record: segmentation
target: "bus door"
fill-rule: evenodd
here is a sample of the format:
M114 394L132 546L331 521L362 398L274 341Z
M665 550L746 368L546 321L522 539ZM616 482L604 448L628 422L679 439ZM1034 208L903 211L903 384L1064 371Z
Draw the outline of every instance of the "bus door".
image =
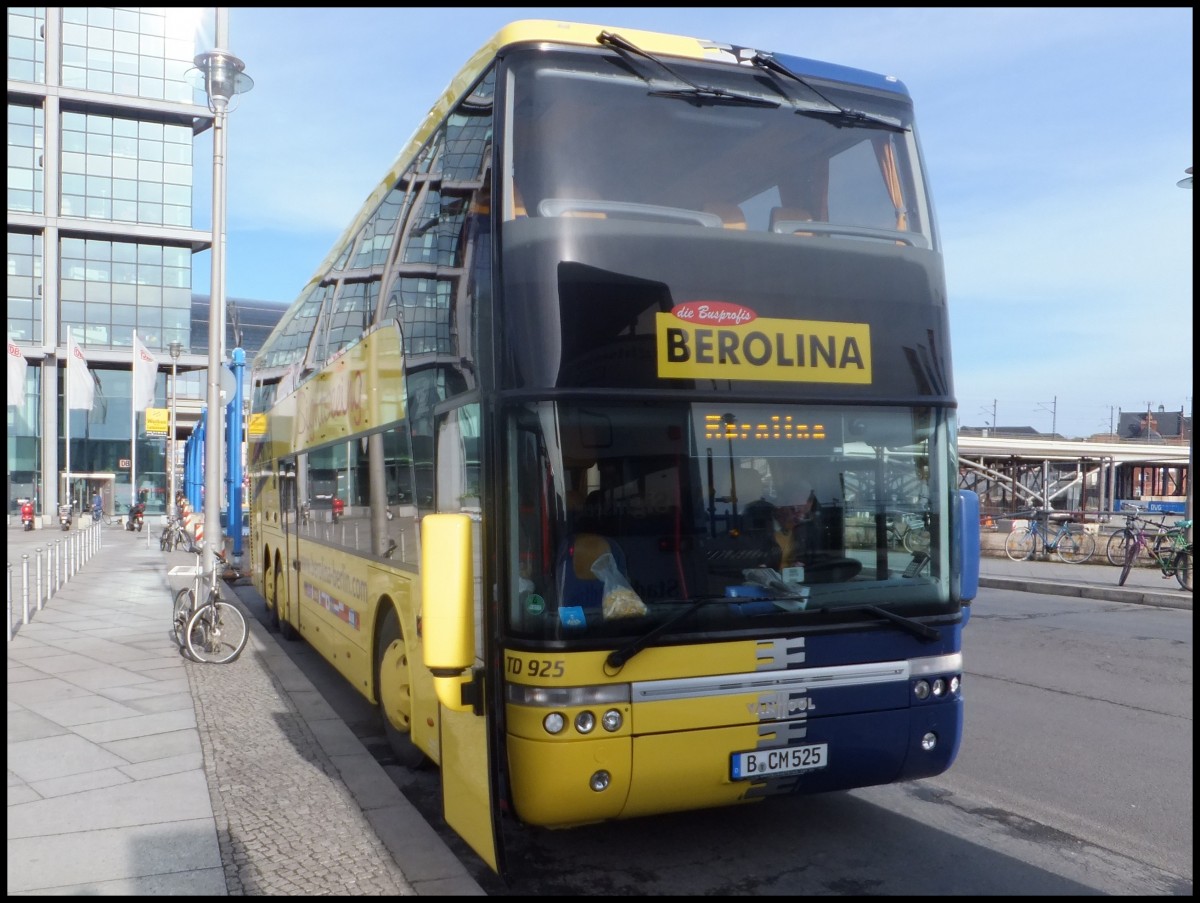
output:
M443 813L447 823L497 872L503 874L498 763L502 761L497 723L498 703L494 698L498 674L489 670L485 681L486 664L495 653L487 624L483 587L483 474L480 457L480 404L473 402L452 407L440 407L436 414L435 447L435 506L438 514L466 515L453 520L466 527L449 544L433 530L423 530L422 613L427 633L443 613L432 608L445 604L447 593L428 589L435 579L440 587L449 570L460 600L454 630L461 642L472 641L473 649L463 649L461 687L450 702L439 692L440 736ZM425 561L436 561L437 567L425 568Z
M302 518L300 503L303 479L302 471L303 461L293 456L279 460L279 510L280 524L284 537L284 544L268 588L273 589L276 615L282 619L286 613L289 622L299 630L299 597L300 586L298 534Z

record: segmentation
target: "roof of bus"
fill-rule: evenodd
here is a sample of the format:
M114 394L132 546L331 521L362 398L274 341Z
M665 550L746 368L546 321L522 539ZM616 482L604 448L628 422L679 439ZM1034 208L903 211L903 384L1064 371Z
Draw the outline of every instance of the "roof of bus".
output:
M454 77L401 150L389 170L364 202L355 218L341 235L302 292L303 297L326 274L337 256L392 189L412 158L454 106L502 49L513 45L539 42L596 46L600 31L615 31L647 52L689 59L733 63L750 57L754 49L691 37L610 26L553 20L530 19L515 21L504 26L470 58ZM895 77L811 59L772 52L777 60L797 74L837 81L909 97L906 86Z

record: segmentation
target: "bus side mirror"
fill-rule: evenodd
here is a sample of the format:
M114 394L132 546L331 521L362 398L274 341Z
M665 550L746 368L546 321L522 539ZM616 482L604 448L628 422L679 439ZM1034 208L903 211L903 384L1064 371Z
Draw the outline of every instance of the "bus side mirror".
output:
M465 514L429 514L421 522L421 540L422 647L425 665L433 675L436 694L441 704L452 710L463 712L473 710L472 701L466 698L475 659L475 645L473 609L474 583L470 517Z
M978 593L981 553L980 504L978 495L972 490L959 490L956 495L954 558L952 564L952 572L958 587L958 598L964 602L970 602Z

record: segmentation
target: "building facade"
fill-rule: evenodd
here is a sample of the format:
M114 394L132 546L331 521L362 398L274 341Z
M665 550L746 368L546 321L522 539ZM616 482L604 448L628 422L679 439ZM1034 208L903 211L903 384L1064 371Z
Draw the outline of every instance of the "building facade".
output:
M193 268L210 266L211 227L197 229L195 211L207 211L210 198L194 198L194 175L213 124L200 81L189 75L196 54L212 48L214 9L9 7L8 12L8 329L11 374L23 371L20 389L10 389L7 436L9 512L31 497L41 517L52 519L60 502L70 501L78 513L98 491L108 512L124 513L136 495L144 496L149 513L166 510L170 443L158 417L148 433L146 411L133 411L134 337L156 360L158 369L150 409L160 412L171 404L172 343L178 343L177 439L184 439L204 407L208 358L208 298L193 296ZM71 339L85 357L94 387L92 409L65 409L66 362ZM240 302L253 321L277 322L285 308ZM226 349L237 338L226 325Z

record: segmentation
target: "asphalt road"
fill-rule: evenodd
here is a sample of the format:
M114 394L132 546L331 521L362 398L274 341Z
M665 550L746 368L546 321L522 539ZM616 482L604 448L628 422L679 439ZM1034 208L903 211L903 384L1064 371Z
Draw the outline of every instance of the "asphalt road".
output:
M437 770L412 770L393 764L375 712L301 641L284 645L489 895L1046 894L1192 894L1192 611L984 588L976 601L965 635L967 720L963 748L952 770L938 779L814 797L773 800L758 806L678 814L553 832L509 826L506 837L511 875L507 883L495 875L442 823ZM260 599L241 588L242 600L265 619Z

